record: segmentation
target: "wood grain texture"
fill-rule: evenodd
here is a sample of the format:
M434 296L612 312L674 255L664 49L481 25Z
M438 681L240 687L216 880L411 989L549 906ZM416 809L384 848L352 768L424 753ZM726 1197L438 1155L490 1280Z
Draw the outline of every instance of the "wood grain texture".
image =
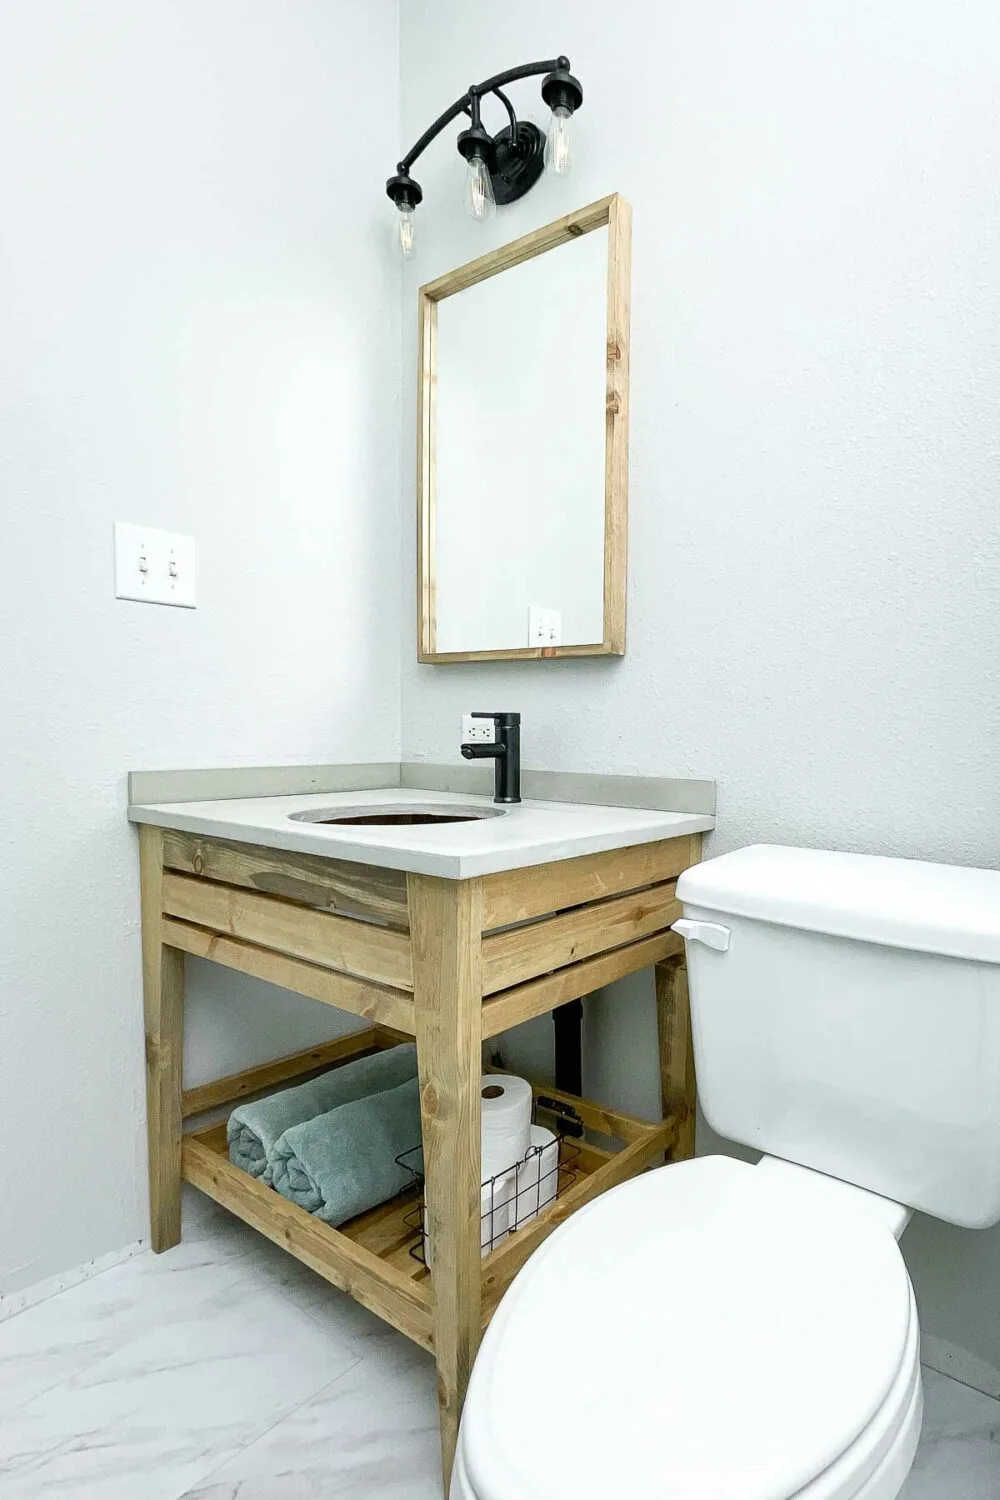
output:
M617 195L611 195L549 223L444 274L421 288L421 293L430 300L438 301L468 288L606 224Z
M673 881L575 910L488 936L483 939L483 994L488 995L608 949L620 947L668 927L682 914Z
M169 915L214 931L338 970L398 988L412 989L412 975L409 937L404 933L297 905L276 896L268 896L168 871L163 878L164 911Z
M664 1117L672 1117L677 1123L677 1132L668 1156L669 1161L687 1160L695 1154L696 1103L697 1095L686 963L682 955L656 964L655 979L661 1089Z
M631 243L631 207L617 194L609 206L608 307L605 466L604 631L604 641L614 655L626 654L628 519L628 493Z
M436 300L422 287L418 295L417 447L417 646L419 661L436 660L436 497L437 481L435 405L436 401L438 316Z
M382 1022L412 1037L414 1029L413 999L409 992L391 987L377 985L350 975L171 918L165 918L163 926L166 941L179 950L220 964L374 1022Z
M482 1326L489 1322L505 1290L529 1257L552 1231L578 1209L612 1187L636 1175L664 1152L672 1138L674 1123L666 1120L661 1126L651 1128L644 1136L613 1155L595 1171L581 1177L562 1193L528 1225L512 1234L504 1243L485 1258L482 1269Z
M420 663L451 663L621 655L625 649L627 556L629 326L631 209L617 193L582 208L451 271L420 288L418 299L417 502L417 655ZM438 652L436 644L436 443L437 303L606 224L608 232L605 447L605 490L603 638L598 642L548 647Z
M632 973L655 964L664 958L682 951L683 943L678 935L669 930L653 936L563 968L539 978L505 990L484 1001L482 1009L482 1035L486 1039L535 1017L550 1012L558 1006L572 1000L581 998Z
M421 1261L408 1252L420 1236L414 1227L414 1215L420 1200L419 1186L415 1187L339 1226L335 1232L362 1246L400 1271L405 1278L419 1281L426 1280L427 1272ZM185 1141L196 1141L228 1161L227 1122L222 1122L195 1130L185 1137Z
M431 1300L427 1286L389 1264L365 1246L320 1221L230 1163L226 1157L196 1136L187 1136L183 1142L182 1161L184 1178L427 1350L432 1347Z
M161 830L148 825L140 828L140 878L147 1107L147 1126L151 1246L157 1254L177 1244L181 1237L181 1134L182 1112L184 953L165 944L162 915L163 879Z
M212 1081L185 1091L182 1096L182 1116L186 1119L228 1103L233 1103L286 1082L382 1049L373 1026L360 1031Z
M643 1120L592 1100L570 1094L543 1083L533 1082L532 1089L540 1108L544 1106L544 1100L551 1100L573 1109L586 1128L602 1135L612 1137L629 1144L647 1139L652 1134L660 1131L659 1124Z
M408 878L414 973L414 996L425 1171L425 1201L428 1233L433 1247L434 1343L438 1369L438 1396L445 1492L449 1486L461 1411L480 1336L480 1087L482 1066L480 1029L482 897L482 880L458 882L411 874Z
M661 1130L659 1123L647 1121L586 1098L563 1091L547 1083L531 1080L532 1093L539 1110L547 1110L547 1101L565 1105L572 1110L587 1129L606 1136L614 1137L628 1144L644 1139ZM487 1064L484 1068L484 1073L503 1073L503 1069ZM574 1140L570 1142L575 1150L578 1143Z
M449 664L521 660L544 660L558 658L615 656L619 654L610 643L563 645L553 647L530 647L510 649L481 650L450 652L428 651L418 655L418 660L424 663L439 664Z
M486 931L674 879L696 859L696 837L684 836L497 873L484 877L484 926Z
M250 889L349 916L378 920L405 931L408 923L405 876L402 872L330 858L262 847L164 829L164 865L171 870Z

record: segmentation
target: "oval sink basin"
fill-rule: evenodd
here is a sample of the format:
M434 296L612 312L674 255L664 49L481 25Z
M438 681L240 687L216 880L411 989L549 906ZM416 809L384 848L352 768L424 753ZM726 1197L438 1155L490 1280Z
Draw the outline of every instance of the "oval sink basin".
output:
M334 826L407 826L456 824L504 816L505 809L459 804L418 804L409 806L390 805L315 809L289 815L292 820Z

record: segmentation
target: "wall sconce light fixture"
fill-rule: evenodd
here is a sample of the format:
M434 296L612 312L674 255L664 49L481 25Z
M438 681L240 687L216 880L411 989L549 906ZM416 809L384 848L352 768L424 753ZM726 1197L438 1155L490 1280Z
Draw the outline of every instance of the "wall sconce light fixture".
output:
M428 128L397 166L396 173L386 181L386 191L399 213L399 244L404 257L415 251L413 212L422 200L422 189L409 173L412 165L433 139L453 120L463 113L469 116L469 125L458 134L457 147L466 164L464 199L466 211L477 221L491 220L498 205L515 201L525 195L544 171L561 176L571 171L571 116L583 103L582 87L570 71L570 60L563 55L555 59L526 64L507 70L471 87ZM503 87L509 83L542 74L541 96L552 112L546 138L533 122L518 119ZM485 95L495 95L507 110L508 124L492 136L481 122L481 102Z

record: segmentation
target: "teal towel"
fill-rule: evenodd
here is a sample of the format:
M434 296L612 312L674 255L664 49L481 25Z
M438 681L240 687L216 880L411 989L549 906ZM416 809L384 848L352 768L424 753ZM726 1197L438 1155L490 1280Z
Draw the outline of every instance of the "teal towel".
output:
M324 1114L341 1105L393 1088L416 1075L417 1067L415 1045L404 1044L335 1068L307 1082L256 1101L240 1105L229 1116L227 1136L230 1162L270 1185L272 1152L280 1136L291 1127Z
M414 1182L413 1174L398 1164L395 1158L421 1142L421 1128L418 1080L414 1078L391 1090L351 1102L288 1129L274 1147L272 1158L272 1186L286 1198L334 1227L397 1195Z

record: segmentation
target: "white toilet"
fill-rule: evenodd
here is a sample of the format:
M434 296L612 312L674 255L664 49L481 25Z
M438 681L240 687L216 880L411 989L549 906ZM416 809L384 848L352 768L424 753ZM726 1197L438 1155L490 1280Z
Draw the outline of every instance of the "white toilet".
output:
M721 1134L766 1154L758 1166L713 1156L648 1172L584 1207L545 1241L510 1287L483 1340L464 1406L451 1500L889 1500L903 1486L917 1443L922 1415L918 1315L897 1241L914 1208L967 1227L1000 1220L1000 872L756 845L694 867L680 878L700 1100L709 1122Z

